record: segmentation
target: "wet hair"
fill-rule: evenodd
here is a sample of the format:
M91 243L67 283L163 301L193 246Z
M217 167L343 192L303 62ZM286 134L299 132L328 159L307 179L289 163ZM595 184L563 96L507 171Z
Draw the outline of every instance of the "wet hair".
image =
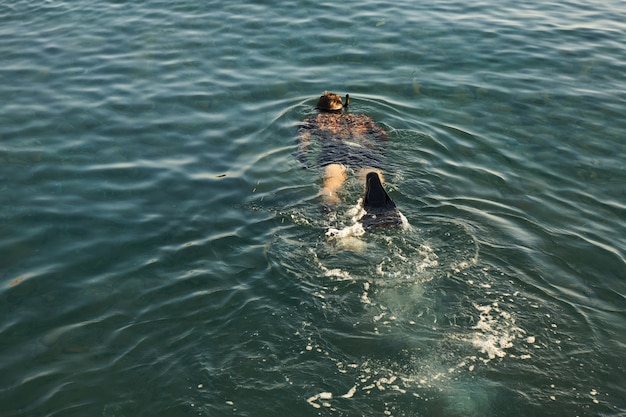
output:
M325 91L318 101L316 107L318 110L327 111L333 112L342 110L344 106L341 96L335 93ZM347 106L349 102L349 95L346 95L346 101L345 106Z

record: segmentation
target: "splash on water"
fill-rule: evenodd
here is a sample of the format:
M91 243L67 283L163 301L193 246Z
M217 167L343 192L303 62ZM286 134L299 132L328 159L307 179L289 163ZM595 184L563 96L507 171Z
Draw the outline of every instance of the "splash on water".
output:
M479 321L472 329L479 330L472 335L471 343L483 354L487 354L487 358L483 358L483 362L497 358L502 358L506 356L506 350L512 348L515 340L523 338L526 332L516 325L514 315L499 308L498 302L494 302L490 305L485 306L474 303L474 307L479 313Z
M340 216L336 213L332 213L329 218L329 225L325 234L329 243L333 245L338 250L347 250L357 252L363 252L367 249L367 245L361 237L365 235L366 231L361 221L367 212L363 208L363 199L360 198L355 205L348 209L344 216L347 220L340 219ZM399 213L402 223L399 229L406 230L410 228L410 224L405 216L400 211Z
M317 363L328 361L335 369L335 380L311 384L302 400L312 407L342 414L341 409L371 407L375 404L384 404L383 415L402 415L394 405L414 401L431 405L447 415L484 416L503 388L492 384L484 374L506 362L531 360L538 351L546 347L537 334L528 334L519 316L519 308L534 308L503 274L480 262L477 240L466 225L444 218L427 218L398 229L366 232L359 221L363 208L359 202L345 212L319 220L296 221L319 240L311 239L305 254L284 255L293 252L293 239L282 241L286 245L281 252L279 239L275 248L282 263L297 274L310 292L321 312L349 328L337 331L332 323L318 324L310 322L297 333L305 341L300 354ZM356 357L345 345L359 339Z

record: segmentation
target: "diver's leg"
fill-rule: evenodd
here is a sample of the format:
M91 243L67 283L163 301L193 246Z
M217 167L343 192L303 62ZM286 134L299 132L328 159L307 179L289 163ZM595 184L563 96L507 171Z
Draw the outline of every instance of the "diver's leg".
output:
M338 194L338 192L346 179L347 175L347 168L341 164L330 164L325 167L323 189L321 193L325 203L330 204L338 204L340 201Z

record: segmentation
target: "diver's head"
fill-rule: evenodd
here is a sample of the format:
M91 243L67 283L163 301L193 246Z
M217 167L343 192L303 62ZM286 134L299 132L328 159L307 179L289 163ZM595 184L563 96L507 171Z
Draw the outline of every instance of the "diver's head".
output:
M342 98L338 94L326 91L325 91L318 101L316 107L318 110L328 112L339 112L345 107L349 106L349 96L350 95L346 94L345 104L342 103Z

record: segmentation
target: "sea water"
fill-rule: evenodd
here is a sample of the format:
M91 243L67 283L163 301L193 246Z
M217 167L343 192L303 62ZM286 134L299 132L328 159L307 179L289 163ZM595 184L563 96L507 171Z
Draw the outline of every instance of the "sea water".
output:
M22 1L7 2L0 9L0 98L0 254L0 416L538 416L620 416L626 414L626 266L625 77L626 6L620 1L511 2L257 1ZM384 185L406 219L404 227L364 232L356 216L364 186L350 174L334 213L321 205L322 170L302 167L294 157L296 130L325 89L352 96L350 112L370 115L388 131Z

